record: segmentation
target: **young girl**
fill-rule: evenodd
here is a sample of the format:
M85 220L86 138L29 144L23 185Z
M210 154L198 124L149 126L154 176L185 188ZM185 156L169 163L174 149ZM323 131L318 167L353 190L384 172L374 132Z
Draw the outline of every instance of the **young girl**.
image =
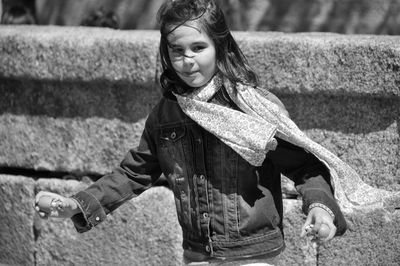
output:
M309 229L326 241L345 232L346 223L334 197L330 171L326 165L312 153L303 134L297 139L290 133L293 126L282 103L271 93L259 94L256 89L257 79L228 29L220 8L211 0L169 0L160 8L158 16L161 28L160 52L163 70L160 80L164 93L163 97L148 117L139 146L129 151L119 167L84 190L70 197L42 191L36 197L36 209L42 217L54 217L71 218L79 232L85 232L103 221L110 212L149 188L164 174L175 197L178 217L183 233L184 260L186 264L216 264L227 263L237 265L254 262L274 264L284 248L282 221L283 217L281 186L281 173L292 179L303 199L303 211L308 215L300 235L304 236Z

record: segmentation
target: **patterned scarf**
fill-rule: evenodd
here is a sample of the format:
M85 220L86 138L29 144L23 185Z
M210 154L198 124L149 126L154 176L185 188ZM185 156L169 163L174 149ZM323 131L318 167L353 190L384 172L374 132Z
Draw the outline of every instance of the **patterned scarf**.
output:
M208 102L222 86L222 80L217 74L204 88L196 90L186 95L175 95L183 112L206 130L213 134L230 147L251 164L259 167L264 160L267 152L276 148L275 135L280 138L304 149L312 153L327 166L330 171L332 184L337 202L345 212L351 212L356 209L360 210L382 208L392 211L400 207L400 191L396 192L375 188L363 182L359 176L351 167L325 148L308 138L287 115L283 113L277 105L261 95L253 87L239 83L224 87L232 100L243 112Z

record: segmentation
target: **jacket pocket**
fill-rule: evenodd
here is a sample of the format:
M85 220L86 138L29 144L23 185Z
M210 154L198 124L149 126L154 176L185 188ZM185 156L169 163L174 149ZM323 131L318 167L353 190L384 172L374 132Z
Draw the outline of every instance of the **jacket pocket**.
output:
M173 164L170 166L175 166L176 163L183 165L186 161L186 157L188 152L189 146L188 147L189 140L187 139L186 128L185 126L176 126L172 127L164 127L160 129L160 136L159 143L161 160L167 162L167 164Z
M159 143L159 152L160 164L163 171L169 182L171 188L175 196L175 200L179 221L183 227L187 227L191 220L186 216L190 215L189 200L189 190L187 180L187 169L190 168L188 155L190 157L190 149L188 136L186 127L183 125L176 125L172 126L164 127L160 128Z
M182 126L177 126L179 127L175 127L161 128L161 132L160 136L162 143L160 144L166 144L169 142L175 143L182 139L185 136L186 132L186 127Z

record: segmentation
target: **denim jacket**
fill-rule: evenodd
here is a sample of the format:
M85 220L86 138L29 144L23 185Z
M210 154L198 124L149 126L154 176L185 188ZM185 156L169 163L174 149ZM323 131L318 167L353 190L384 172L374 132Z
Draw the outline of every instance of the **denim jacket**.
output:
M335 216L334 222L337 228L337 235L343 234L346 229L346 222L333 196L329 173L326 167L313 155L302 149L280 139L275 150L268 152L265 160L261 167L252 166L229 147L213 135L202 128L182 112L173 95L166 94L149 115L138 147L129 151L117 169L103 177L84 190L72 196L80 205L83 212L71 217L78 232L85 232L103 221L107 215L121 205L154 185L163 173L167 179L168 184L174 195L178 219L182 229L184 250L201 254L210 258L231 258L247 256L276 256L284 249L282 221L283 210L281 186L281 173L293 180L303 200L303 211L307 214L309 205L313 203L321 203L331 209ZM232 103L222 97L215 97L214 102L236 108Z

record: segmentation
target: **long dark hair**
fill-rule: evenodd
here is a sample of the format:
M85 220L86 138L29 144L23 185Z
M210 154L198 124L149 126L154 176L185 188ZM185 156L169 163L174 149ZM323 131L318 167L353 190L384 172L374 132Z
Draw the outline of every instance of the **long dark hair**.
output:
M157 15L157 19L160 26L161 39L160 40L160 53L162 68L163 71L160 77L160 82L164 91L172 91L179 94L183 93L189 89L187 85L179 78L172 66L168 52L168 44L167 37L173 30L189 21L198 23L206 33L214 42L216 50L216 62L218 70L226 82L226 80L233 83L240 82L255 86L258 84L257 76L248 64L247 60L238 46L231 33L226 23L223 12L213 0L167 0L160 8Z

